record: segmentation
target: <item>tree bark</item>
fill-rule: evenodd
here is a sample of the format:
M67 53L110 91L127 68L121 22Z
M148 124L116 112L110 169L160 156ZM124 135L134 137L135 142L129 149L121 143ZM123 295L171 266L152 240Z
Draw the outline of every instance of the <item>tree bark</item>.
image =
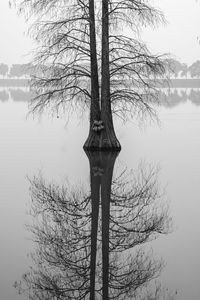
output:
M84 145L84 149L88 149L95 148L97 147L99 142L99 138L97 134L93 129L93 125L95 120L99 121L101 116L100 115L100 103L99 86L99 82L98 69L96 40L95 19L95 15L94 0L89 0L89 18L90 26L89 24L90 32L90 58L91 80L91 92L90 113L90 122L89 135Z
M102 132L100 143L100 148L107 150L107 149L120 150L121 148L120 144L116 137L113 124L112 113L111 109L110 88L110 83L109 50L109 19L108 0L102 0L102 69L101 92L101 118L103 122L105 128Z
M113 172L115 161L119 153L118 151L112 152L98 152L86 151L89 160L90 166L91 190L92 221L91 224L91 252L90 275L90 300L95 300L95 283L96 267L97 245L98 224L99 212L99 208L100 204L101 204L102 224L102 270L103 268L102 277L102 288L103 300L109 300L109 231L110 209L111 189ZM100 189L101 191L101 203L100 202Z
M90 115L93 116L94 115L96 119L90 118L90 131L89 136L84 146L84 150L96 150L119 151L121 148L120 143L116 137L113 124L111 105L110 94L110 81L109 58L109 21L108 0L102 0L102 62L102 67L101 94L101 113L100 115L102 124L99 126L95 126L94 122L99 120L99 114L95 115L93 111L95 108L93 104L94 98L91 99L91 111ZM94 2L90 1L91 4L90 9L91 26L90 27L90 35L91 59L91 76L92 74L91 83L91 90L93 93L93 87L96 91L98 83L98 94L99 92L99 81L93 81L92 68L93 46L96 50L95 20L94 13ZM96 74L98 79L98 69L95 69L94 75ZM97 65L97 55L96 57L96 67Z
M102 299L104 300L108 300L109 298L109 242L110 220L110 210L111 194L111 190L113 171L116 158L118 154L117 152L113 153L112 152L108 152L106 156L105 154L101 156L103 169L104 169L104 173L101 179L101 199L102 211L101 209L102 215L102 272L102 281L103 285L102 292L103 296Z
M101 178L98 174L98 170L99 170L101 166L100 164L99 157L93 152L86 152L87 155L89 160L90 166L90 173L91 195L91 209L92 207L91 216L91 249L90 270L90 300L95 300L95 288L96 268L97 245L98 225L99 214L100 198L100 188Z

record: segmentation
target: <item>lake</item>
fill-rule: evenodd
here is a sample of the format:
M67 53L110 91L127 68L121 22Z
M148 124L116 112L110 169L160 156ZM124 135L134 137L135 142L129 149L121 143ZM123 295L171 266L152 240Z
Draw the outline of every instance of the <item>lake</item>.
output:
M93 190L95 195L95 184L105 192L106 198L109 187L109 180L112 180L116 193L114 200L120 198L123 194L127 198L136 186L141 192L149 171L159 169L156 179L158 189L165 190L162 199L163 206L167 203L169 209L168 216L172 218L172 228L170 233L158 235L157 239L140 244L148 250L152 248L154 258L163 259L165 265L158 279L162 284L164 290L175 295L174 299L183 300L199 300L200 238L200 221L199 217L200 203L200 186L199 181L200 159L200 89L172 89L169 96L165 99L164 95L169 91L163 91L162 98L166 101L156 108L160 120L159 124L153 123L139 127L135 119L125 124L115 119L116 132L122 146L122 150L117 157L87 157L82 148L88 133L88 122L87 117L81 119L74 114L72 119L67 121L62 117L52 119L46 115L40 118L28 116L27 101L30 95L26 88L22 89L13 87L8 89L0 88L0 134L1 138L0 157L1 170L0 175L1 189L0 234L1 238L0 261L0 295L2 300L28 299L24 294L18 294L13 285L21 280L22 275L27 272L32 262L30 253L35 251L36 246L31 240L31 235L25 226L33 221L29 214L31 203L30 181L35 176L58 186L75 187L83 197L82 187L86 194ZM104 240L105 248L110 246L108 239L104 236L97 238L97 244ZM138 236L134 237L137 241L135 248L127 247L129 254L134 252L140 242ZM106 230L105 216L103 212L100 221ZM129 185L124 187L123 179L125 182L131 173L133 178L129 180ZM108 211L102 201L99 212ZM148 219L148 211L142 226L146 227ZM123 210L119 210L115 218L123 215ZM110 165L110 171L106 169L106 165ZM112 167L115 171L112 176ZM124 226L118 224L120 229ZM154 213L160 212L159 208ZM141 222L141 218L135 226ZM122 172L123 176L119 177Z

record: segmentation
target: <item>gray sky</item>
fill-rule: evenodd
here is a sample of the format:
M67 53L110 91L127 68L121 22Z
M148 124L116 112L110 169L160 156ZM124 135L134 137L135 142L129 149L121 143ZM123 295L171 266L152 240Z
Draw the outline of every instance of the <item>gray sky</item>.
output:
M153 2L155 6L161 8L165 14L166 18L168 21L168 25L155 30L145 29L143 36L143 38L154 53L159 53L168 52L172 53L180 60L189 64L199 59L200 61L200 45L198 42L198 36L200 36L200 1L192 0L154 0ZM0 36L1 40L0 47L0 62L4 62L9 64L14 63L22 63L28 61L27 53L29 53L33 47L31 41L25 34L27 27L22 17L18 17L14 9L9 9L8 0L0 0Z
M163 11L168 22L168 24L159 28L158 30L145 30L143 37L148 43L151 49L155 52L169 52L173 54L181 61L190 64L196 60L200 60L200 44L197 37L200 37L200 1L192 0L154 0L154 3Z

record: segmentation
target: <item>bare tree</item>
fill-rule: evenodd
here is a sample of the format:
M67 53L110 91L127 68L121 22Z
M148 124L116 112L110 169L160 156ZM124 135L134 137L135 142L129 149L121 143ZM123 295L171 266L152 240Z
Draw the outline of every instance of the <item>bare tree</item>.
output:
M156 182L157 172L152 169L150 173L141 168L139 175L135 175L128 182L125 173L112 180L113 169L117 153L101 153L87 152L90 163L90 175L91 189L89 193L82 187L59 186L53 183L47 184L41 177L32 179L31 184L32 206L31 212L34 218L34 224L29 227L33 235L33 239L37 244L36 252L32 255L34 262L34 266L24 274L22 282L18 286L20 292L26 293L29 299L91 299L139 299L143 300L152 299L164 299L161 289L155 284L155 289L148 290L148 284L158 277L162 268L162 262L155 260L139 246L155 237L159 234L168 232L169 218L165 209L161 209L156 203L160 196Z
M29 20L33 16L33 25L30 31L38 44L34 62L36 68L35 75L32 80L32 86L36 94L32 102L31 110L40 112L47 108L53 108L56 112L62 109L66 111L70 107L85 106L90 106L90 122L89 135L84 145L85 149L119 150L121 147L116 137L113 124L113 112L125 119L128 113L135 116L143 116L148 113L152 117L155 113L151 104L157 99L156 78L161 78L165 71L165 65L160 55L151 55L146 46L140 41L139 36L141 26L146 25L154 26L164 20L162 13L148 4L147 0L103 0L99 1L89 0L73 0L69 1L59 0L16 0L20 11L24 13ZM128 35L124 34L126 27L133 32Z

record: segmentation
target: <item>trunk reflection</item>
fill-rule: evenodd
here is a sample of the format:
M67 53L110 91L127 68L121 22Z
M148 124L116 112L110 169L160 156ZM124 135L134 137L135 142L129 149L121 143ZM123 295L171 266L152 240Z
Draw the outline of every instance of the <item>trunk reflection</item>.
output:
M161 234L169 232L170 224L167 208L163 203L159 186L157 180L158 170L154 167L141 164L135 172L124 170L118 175L113 177L113 173L117 152L86 152L90 165L90 194L82 187L65 185L61 187L53 183L47 184L43 178L37 177L30 181L31 186L32 204L31 210L35 220L34 225L29 227L37 244L37 249L33 255L33 268L23 275L23 280L17 285L20 292L26 293L28 299L105 299L172 299L153 280L159 276L163 262L154 260L142 247L144 243L156 238Z

